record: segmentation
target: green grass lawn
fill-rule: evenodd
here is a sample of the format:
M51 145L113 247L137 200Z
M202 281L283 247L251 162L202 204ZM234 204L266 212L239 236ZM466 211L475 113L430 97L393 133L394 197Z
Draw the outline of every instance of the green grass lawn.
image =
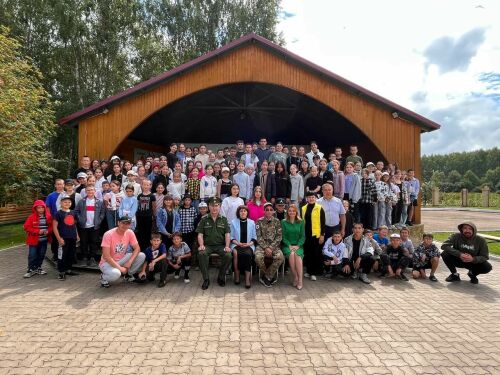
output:
M500 242L489 242L488 240L488 247L490 252L497 255L500 255ZM437 241L442 242L446 240L450 235L452 233L434 233L434 240ZM500 237L500 231L488 231L484 232L481 232L481 233L498 237Z
M0 250L2 250L13 246L18 245L25 243L26 235L23 229L23 224L9 224L0 226Z

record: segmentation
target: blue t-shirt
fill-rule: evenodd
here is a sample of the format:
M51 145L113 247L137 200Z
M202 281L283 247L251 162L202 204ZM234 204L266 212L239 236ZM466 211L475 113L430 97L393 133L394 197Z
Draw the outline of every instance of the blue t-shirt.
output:
M389 238L388 237L382 238L380 238L378 233L376 233L373 235L373 239L380 245L384 246L388 246L389 242Z
M151 262L160 256L164 254L166 254L166 248L165 246L162 242L159 247L159 248L153 250L151 246L147 248L144 252L144 253L146 257L146 262L149 263Z
M52 216L55 216L58 210L57 209L56 203L60 193L54 191L47 196L45 203L46 205L49 209Z
M60 237L64 239L76 239L77 237L76 217L75 212L71 210L68 212L61 210L56 212L54 219L58 224L57 228L59 232Z

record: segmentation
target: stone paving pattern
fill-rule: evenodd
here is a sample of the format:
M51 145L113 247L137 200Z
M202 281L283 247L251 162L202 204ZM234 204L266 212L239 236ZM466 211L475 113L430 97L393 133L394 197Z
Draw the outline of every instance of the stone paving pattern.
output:
M425 230L434 231L450 231L455 232L457 229L457 224L466 221L473 221L476 225L479 231L500 230L500 210L485 212L475 211L457 210L445 209L441 210L437 209L433 209L429 210L422 210L422 221L425 226Z
M282 280L274 288L268 289L257 283L248 291L232 284L228 277L228 287L220 288L214 281L206 292L200 289L200 273L193 270L191 285L170 278L167 286L161 290L152 284L142 285L119 283L108 289L99 288L97 273L85 273L62 282L56 279L56 271L46 263L48 275L22 279L26 262L26 248L0 251L0 374L300 374L500 374L500 280L498 276L499 263L494 260L494 272L480 278L480 284L474 287L463 272L461 283L450 285L443 281L447 274L442 267L437 275L440 282L418 281L375 280L371 286L352 280L306 280L302 291L298 291ZM211 268L213 281L216 270Z

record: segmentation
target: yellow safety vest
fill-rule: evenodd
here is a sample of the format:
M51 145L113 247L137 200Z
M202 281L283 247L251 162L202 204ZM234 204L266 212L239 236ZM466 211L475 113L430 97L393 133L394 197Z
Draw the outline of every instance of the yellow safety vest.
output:
M311 213L311 223L312 235L315 237L319 238L321 235L321 217L320 215L322 206L317 203L316 202ZM305 215L307 207L307 204L302 207L302 217L305 221Z

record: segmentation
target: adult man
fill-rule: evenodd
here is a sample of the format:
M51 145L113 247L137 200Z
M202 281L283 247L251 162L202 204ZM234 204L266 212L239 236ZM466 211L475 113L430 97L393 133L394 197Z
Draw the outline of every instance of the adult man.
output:
M489 258L489 250L486 242L484 238L477 236L477 229L474 223L470 222L465 222L458 225L459 233L452 234L441 246L442 251L441 256L444 262L449 269L451 273L445 280L448 282L460 281L460 276L456 269L457 267L461 268L465 268L469 270L468 274L471 283L478 284L478 280L477 275L489 273L492 269L492 265L487 261Z
M333 185L328 182L322 185L322 189L323 197L316 202L321 205L325 212L326 221L325 234L325 240L331 237L334 231L340 231L342 238L345 234L346 212L341 200L334 196L333 195Z
M220 255L221 261L217 282L221 287L225 287L225 277L226 271L232 260L232 255L230 245L230 227L226 218L220 215L220 210L221 200L215 197L209 199L209 214L201 218L196 230L198 234L198 257L199 265L203 278L202 290L206 290L209 286L209 270L208 272L209 256L213 253Z
M276 147L276 151L270 155L269 160L269 162L274 162L275 164L279 161L281 161L286 167L288 155L287 154L283 152L283 146L282 142L277 142Z
M140 248L134 232L130 229L131 219L127 216L118 218L118 226L106 232L103 237L101 245L102 247L102 254L99 266L101 272L101 287L109 288L109 283L117 281L123 274L126 280L133 281L136 279L134 275L138 273L142 266L145 260L145 255ZM133 248L133 252L127 252L129 245Z
M268 202L275 198L276 194L276 182L272 175L268 172L268 161L264 160L261 164L261 171L255 174L253 188L259 185L262 189L262 194Z
M75 170L75 171L72 178L77 179L78 174L82 172L86 174L91 168L91 161L89 156L86 155L81 158L81 159L79 168Z
M350 148L350 154L346 159L346 163L353 162L351 163L355 164L358 162L362 164L360 165L363 165L363 161L361 157L358 154L357 156L358 150L358 149L356 145L351 145Z
M323 153L319 151L316 141L311 141L310 144L310 152L306 154L306 156L309 162L310 167L311 166L314 164L314 159L313 161L314 156L318 156L320 160L321 159L325 156L324 155Z
M411 226L412 224L415 208L418 204L418 197L420 189L420 181L415 177L415 173L413 169L408 169L407 174L408 183L409 187L410 201L411 202L408 208L408 216L406 224Z
M255 253L255 262L259 268L264 273L259 281L266 287L270 287L277 281L276 276L277 271L284 260L283 254L280 248L282 237L282 229L280 221L274 216L274 210L271 203L267 202L264 206L264 217L258 220L256 224L257 240L257 245Z
M80 247L82 255L87 258L87 266L96 266L95 256L96 254L99 238L99 232L100 226L105 216L105 208L103 202L95 197L95 188L89 185L86 189L86 197L78 202L75 209L75 216L77 220L77 227L80 240Z
M48 195L45 201L46 206L49 211L51 216L54 217L58 210L56 203L60 195L60 194L64 192L64 179L56 179L54 187L55 187L55 191L54 191ZM56 237L54 233L52 233L51 249L54 261L57 261L57 252L59 244Z
M367 275L369 274L373 266L374 260L373 258L374 250L369 239L363 235L363 223L353 223L353 234L345 238L344 241L348 251L349 264L352 274L352 279L358 279L366 284L370 284L371 282Z
M261 137L259 141L259 146L254 152L257 156L259 160L258 166L260 170L261 165L264 160L268 160L272 152L268 147L267 149L267 140L265 137Z

